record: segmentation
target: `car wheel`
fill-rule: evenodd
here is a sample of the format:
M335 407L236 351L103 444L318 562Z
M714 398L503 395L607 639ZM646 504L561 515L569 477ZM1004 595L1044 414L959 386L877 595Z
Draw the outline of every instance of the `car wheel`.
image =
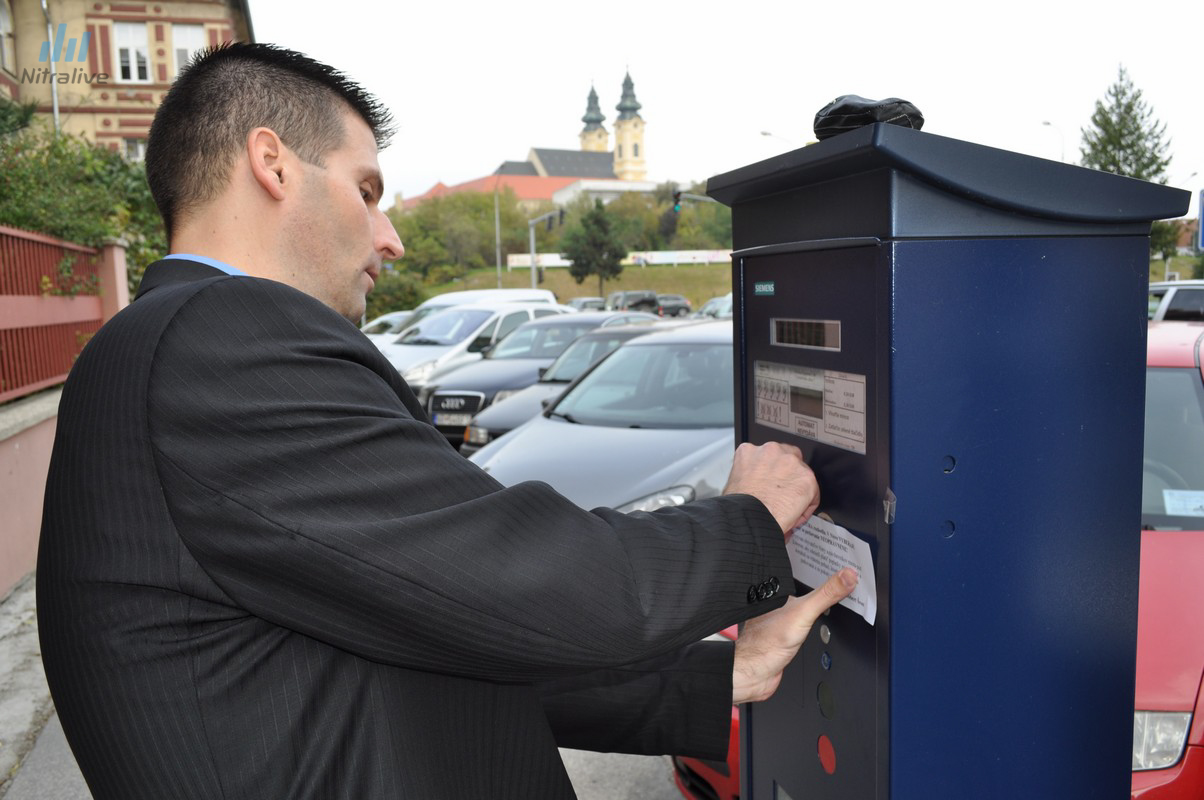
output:
M675 316L682 317L686 316L689 312L689 309L682 308L676 312Z

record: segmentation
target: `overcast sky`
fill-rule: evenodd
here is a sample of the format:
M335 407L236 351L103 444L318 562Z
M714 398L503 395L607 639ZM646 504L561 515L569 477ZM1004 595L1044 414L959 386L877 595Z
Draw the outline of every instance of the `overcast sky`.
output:
M594 4L537 0L386 2L382 0L341 0L319 15L292 0L249 0L256 39L292 47L343 70L385 101L400 122L399 134L381 157L388 195L418 196L440 180L449 185L491 174L503 160L524 160L530 147L577 148L589 88L595 86L611 134L624 73L629 69L647 128L645 146L650 180L692 182L760 160L810 142L814 112L837 96L902 97L917 105L926 117L925 131L1050 159L1078 163L1082 130L1122 64L1171 139L1170 185L1193 191L1192 216L1204 183L1203 2L1191 0L1146 4L1108 0L1017 0L995 4L930 0L861 0L857 2L664 0Z

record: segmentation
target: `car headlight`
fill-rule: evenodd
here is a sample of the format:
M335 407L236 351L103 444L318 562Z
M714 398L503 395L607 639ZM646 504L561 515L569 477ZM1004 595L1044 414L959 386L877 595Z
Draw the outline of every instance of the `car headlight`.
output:
M495 393L492 402L495 404L501 402L501 401L522 391L522 389L508 389L506 390L501 390Z
M682 505L694 499L695 495L693 488L686 486L678 486L662 490L653 494L631 501L617 508L616 510L625 513L633 511L650 511L661 508Z
M489 431L484 428L476 426L469 426L466 431L465 438L468 443L484 445L490 442L491 436Z
M1167 768L1178 762L1183 752L1191 720L1191 714L1184 712L1168 712L1136 711L1134 715L1134 731L1132 761L1132 771L1141 771Z
M410 384L423 384L429 380L435 371L436 362L433 360L421 363L404 371L402 374L403 379Z

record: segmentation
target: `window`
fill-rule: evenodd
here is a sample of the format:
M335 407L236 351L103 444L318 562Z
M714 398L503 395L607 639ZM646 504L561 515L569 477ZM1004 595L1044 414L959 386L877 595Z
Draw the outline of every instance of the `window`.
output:
M621 144L617 144L617 158L622 160L623 156L623 149Z
M132 162L140 162L145 159L146 149L146 140L142 138L125 138L123 141L123 147L126 159Z
M639 150L639 144L634 142L633 147L633 158L639 158L640 155Z
M12 15L9 0L0 0L0 67L15 75L15 47L13 33Z
M178 75L188 64L197 53L205 47L204 38L204 29L202 25L172 25L172 39L175 64L175 74Z
M148 35L145 23L119 23L114 23L114 38L117 51L118 73L117 79L121 82L144 83L150 82Z

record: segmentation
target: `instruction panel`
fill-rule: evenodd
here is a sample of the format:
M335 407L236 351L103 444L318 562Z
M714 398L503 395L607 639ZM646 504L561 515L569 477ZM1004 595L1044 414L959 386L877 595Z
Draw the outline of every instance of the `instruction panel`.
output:
M755 405L755 422L860 454L866 454L866 377L858 374L775 363L759 360L754 363Z
M842 527L813 514L804 524L795 528L788 543L788 550L794 578L809 587L818 588L833 574L847 566L854 568L860 576L857 588L839 604L854 611L873 626L876 618L877 598L875 573L869 544Z

